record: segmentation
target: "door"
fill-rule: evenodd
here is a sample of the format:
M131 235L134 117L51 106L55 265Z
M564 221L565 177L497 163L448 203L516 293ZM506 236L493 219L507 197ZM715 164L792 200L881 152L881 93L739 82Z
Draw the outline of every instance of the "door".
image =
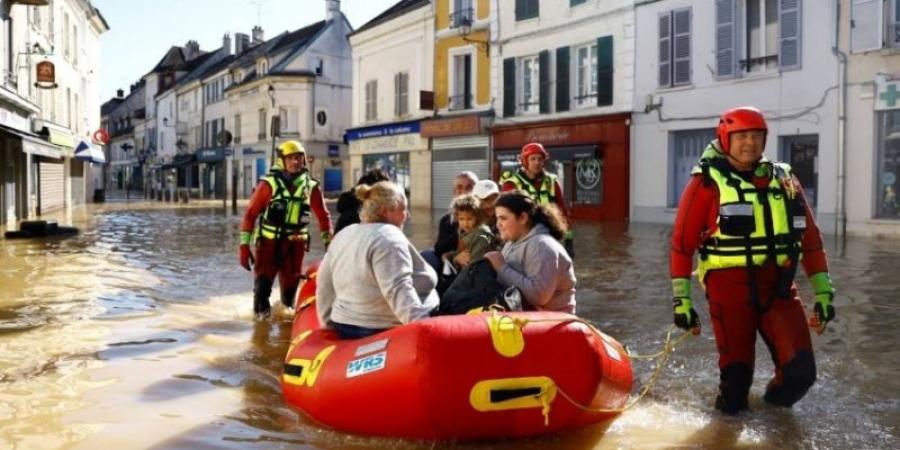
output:
M781 154L780 159L790 164L793 172L802 185L808 202L811 208L815 209L817 202L817 186L818 174L817 170L818 150L818 135L798 135L782 137Z
M12 161L8 161L4 167L3 192L3 203L0 205L3 209L4 214L2 218L4 222L16 217L15 205L16 201L15 176L15 166Z

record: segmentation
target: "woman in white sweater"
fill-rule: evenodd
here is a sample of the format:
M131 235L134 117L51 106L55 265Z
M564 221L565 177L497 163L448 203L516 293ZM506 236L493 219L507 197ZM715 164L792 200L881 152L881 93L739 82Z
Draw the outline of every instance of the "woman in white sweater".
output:
M429 317L430 313L439 303L435 289L437 274L423 259L401 230L408 216L405 194L399 186L387 181L368 186L363 185L356 187L356 194L362 204L360 211L361 223L345 227L332 241L318 270L316 298L319 318L323 326L334 328L343 339L365 337L396 326Z
M575 313L575 290L576 280L571 259L560 242L566 230L566 226L555 206L538 206L524 191L512 191L501 194L496 203L495 210L500 238L506 242L501 252L491 252L484 255L497 272L498 280L504 287L517 287L528 304L532 309Z

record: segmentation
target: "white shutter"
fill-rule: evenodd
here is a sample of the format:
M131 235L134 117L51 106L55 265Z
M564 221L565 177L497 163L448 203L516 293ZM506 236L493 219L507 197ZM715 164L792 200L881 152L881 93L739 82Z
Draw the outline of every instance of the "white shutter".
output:
M852 0L851 7L851 18L850 45L852 53L862 52L881 49L882 45L882 26L883 0Z
M735 65L736 57L736 9L735 0L716 0L716 31L715 35L716 53L716 73L719 78L730 78L736 75Z
M673 12L673 37L674 41L673 50L674 63L673 78L673 85L689 84L691 81L691 9L681 9Z
M780 40L779 53L779 66L782 71L793 70L799 69L801 65L801 22L800 0L779 0L779 7Z
M65 205L64 170L64 165L61 163L56 163L41 161L39 164L39 189L40 209L39 214L44 214L50 211L61 208Z
M671 51L671 13L668 11L659 15L658 22L658 34L659 32L658 49L659 87L667 87L671 85L671 66L672 62Z

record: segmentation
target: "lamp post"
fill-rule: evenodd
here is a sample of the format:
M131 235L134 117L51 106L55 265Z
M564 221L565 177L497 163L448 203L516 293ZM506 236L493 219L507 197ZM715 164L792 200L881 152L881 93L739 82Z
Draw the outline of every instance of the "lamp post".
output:
M127 167L125 173L125 180L124 187L126 191L126 200L130 200L130 168ZM132 144L124 143L120 145L121 150L125 152L126 158L126 162L128 159L128 151L134 148Z
M270 168L275 166L276 150L276 137L280 135L280 116L275 113L275 90L272 84L269 84L267 92L270 99L273 112L271 119L270 133L272 141L270 160Z

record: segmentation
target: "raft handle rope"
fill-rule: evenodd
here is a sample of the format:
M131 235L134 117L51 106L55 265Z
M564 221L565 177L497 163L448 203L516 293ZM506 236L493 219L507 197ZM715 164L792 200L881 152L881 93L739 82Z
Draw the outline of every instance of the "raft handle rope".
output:
M574 406L584 411L592 413L620 413L632 407L650 392L657 382L668 358L682 341L692 334L691 330L686 331L673 340L671 335L678 329L673 324L668 331L662 349L656 353L645 355L636 354L625 348L630 359L649 361L661 357L648 382L637 396L633 398L622 408L594 408L580 403L564 391L560 386L556 386L558 393ZM561 323L574 322L584 324L605 342L604 334L591 323L581 318L563 319L540 319L530 320L526 318L522 318L503 315L500 319L507 318L520 328L524 328L528 323L545 322L556 322ZM549 417L549 403L545 408L544 414L546 423Z

